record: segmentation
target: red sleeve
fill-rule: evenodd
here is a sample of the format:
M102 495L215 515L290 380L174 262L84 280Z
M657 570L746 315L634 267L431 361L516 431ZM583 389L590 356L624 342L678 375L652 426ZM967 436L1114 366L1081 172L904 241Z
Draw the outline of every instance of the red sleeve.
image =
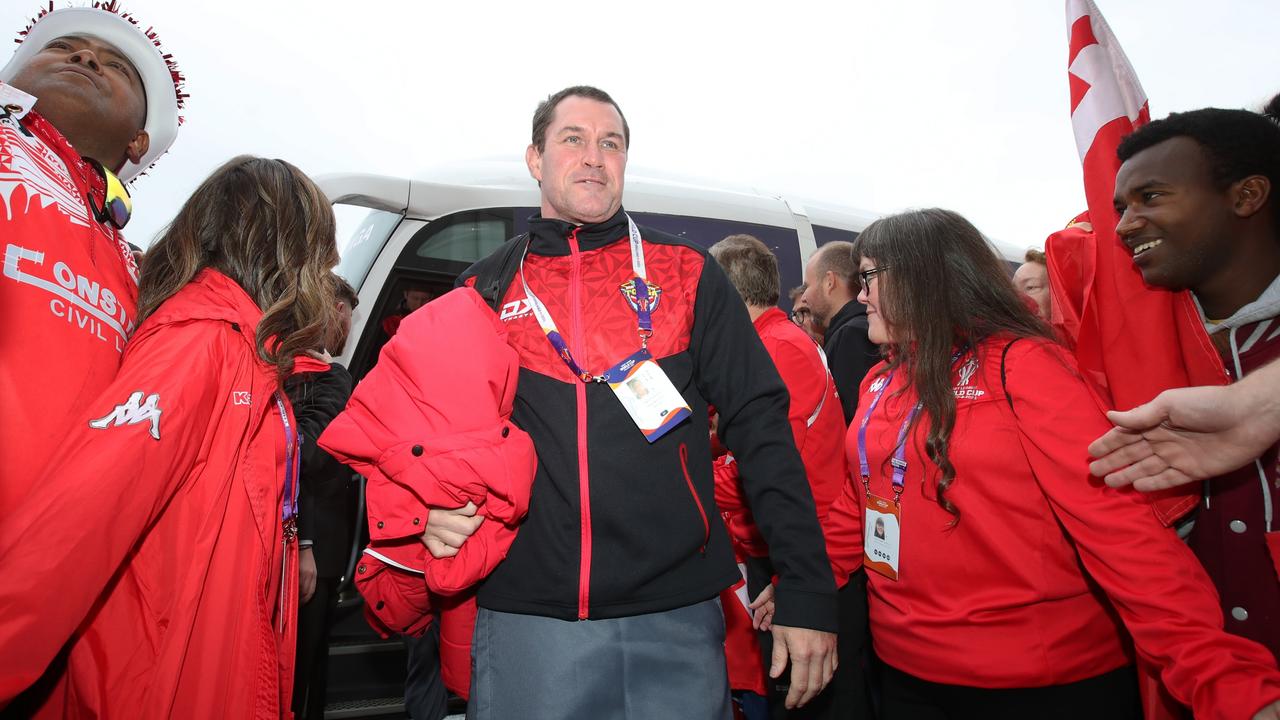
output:
M851 575L863 566L862 512L860 490L853 482L846 482L843 491L831 505L824 527L827 545L827 551L838 587L843 587Z
M221 323L198 322L165 328L130 344L117 378L93 401L76 425L68 429L65 443L19 506L5 511L0 542L0 690L0 708L38 677L83 621L128 554L184 482L205 448L204 436L218 415L220 378L227 365L228 342L244 342Z
M1224 632L1216 591L1192 552L1170 531L1158 523L1144 498L1130 489L1116 490L1089 476L1086 445L1109 428L1064 351L1059 346L1025 340L1012 346L1007 357L1007 390L1017 417L1021 443L1038 482L1060 522L1073 540L1085 569L1106 593L1132 635L1138 653L1162 669L1163 682L1177 699L1191 706L1197 718L1247 718L1280 697L1280 673L1270 652L1254 642Z
M768 555L768 547L755 523L743 491L737 465L732 454L726 453L713 461L714 494L715 500L729 534L736 555L740 557L763 557Z
M803 450L809 420L826 394L827 372L816 352L816 347L802 348L792 343L764 336L762 340L777 369L790 396L788 417L797 449Z
M372 545L365 550L356 569L356 586L365 600L365 618L372 628L385 638L393 634L420 636L430 625L433 618L431 598L422 569L426 562L426 550L420 541L414 539L409 541Z

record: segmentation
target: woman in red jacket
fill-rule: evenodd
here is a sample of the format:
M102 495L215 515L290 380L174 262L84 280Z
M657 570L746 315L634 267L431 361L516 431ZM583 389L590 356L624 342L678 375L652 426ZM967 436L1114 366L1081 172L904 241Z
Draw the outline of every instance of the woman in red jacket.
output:
M297 548L294 537L299 437L280 383L293 369L293 356L320 347L336 315L331 269L337 261L334 217L325 196L301 171L285 162L244 156L228 161L199 187L146 257L138 299L142 322L126 349L118 377L67 433L64 445L21 505L7 512L0 550L0 708L36 679L64 646L69 646L66 673L41 713L45 716L124 718L275 718L289 714L297 595Z
M832 512L843 514L842 531L829 538L832 560L841 578L860 565L866 566L873 645L883 664L884 718L1139 718L1134 660L1155 665L1172 694L1204 718L1280 717L1280 673L1268 650L1225 632L1213 587L1191 553L1134 492L1108 488L1088 473L1086 446L1109 427L1067 355L1018 297L1000 260L976 228L954 212L934 209L889 216L870 225L855 243L872 340L887 347L887 359L868 374L847 438L852 481Z

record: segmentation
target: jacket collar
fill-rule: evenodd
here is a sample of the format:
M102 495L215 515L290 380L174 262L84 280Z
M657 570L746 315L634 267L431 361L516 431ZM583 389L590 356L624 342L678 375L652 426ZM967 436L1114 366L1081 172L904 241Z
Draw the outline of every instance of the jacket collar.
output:
M866 307L855 299L848 302L839 310L831 320L824 335L824 342L829 341L837 329L858 317L866 315Z
M540 213L530 218L530 252L541 255L558 256L570 254L568 238L577 229L577 240L580 251L594 250L625 238L628 233L625 211L621 208L611 217L601 223L578 225L559 219L543 218Z
M219 271L206 267L198 273L195 278L169 298L144 322L135 339L165 325L195 320L221 320L237 326L241 335L253 346L256 341L256 330L263 313L238 283Z
M762 313L753 322L755 329L759 332L770 326L774 325L780 322L790 322L790 320L782 310L776 307L772 307Z

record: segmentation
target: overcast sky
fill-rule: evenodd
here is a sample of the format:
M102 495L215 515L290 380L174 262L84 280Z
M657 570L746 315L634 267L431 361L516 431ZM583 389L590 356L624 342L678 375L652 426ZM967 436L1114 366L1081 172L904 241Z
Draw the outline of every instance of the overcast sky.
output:
M313 2L128 0L125 7L157 31L188 77L187 121L169 155L134 185L135 218L127 234L144 246L212 168L236 153L254 153L287 159L312 174L353 171L411 176L433 165L496 157L522 158L534 106L546 95L569 84L595 84L613 94L633 127L630 164L882 213L913 207L941 206L960 211L1001 242L1035 247L1085 206L1069 117L1064 0L772 2L491 3L487 2ZM1280 3L1275 0L1097 0L1149 96L1152 116L1210 105L1256 109L1280 88ZM16 34L41 4L30 0L5 0L0 9L0 32Z

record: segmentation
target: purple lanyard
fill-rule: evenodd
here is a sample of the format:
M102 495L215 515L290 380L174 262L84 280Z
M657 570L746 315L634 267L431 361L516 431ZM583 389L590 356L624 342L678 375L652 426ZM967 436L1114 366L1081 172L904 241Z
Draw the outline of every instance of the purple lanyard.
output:
M898 505L905 486L905 476L908 465L906 458L906 435L913 420L923 404L918 402L908 413L898 433L895 452L890 462L893 468L891 481L894 493L894 503ZM871 416L878 405L886 388L891 384L894 373L890 372L887 376L874 382L879 386L860 424L857 436L857 445L859 461L859 468L865 491L870 494L870 470L866 449L866 430ZM952 365L964 354L962 349L953 354Z
M300 462L298 456L298 445L299 437L294 431L288 418L287 410L278 392L275 397L284 428L286 445L284 501L282 511L282 523L287 523L297 515L297 502L298 498Z
M627 215L629 229L631 257L635 277L631 282L634 288L635 298L631 304L637 315L638 328L642 351L647 350L648 339L652 336L652 318L653 302L646 282L643 249L639 231L632 219ZM545 306L529 287L523 271L524 261L529 248L527 244L520 264L519 275L530 306L541 328L558 355L582 382L607 382L605 376L592 374L586 370L575 360L565 340Z

